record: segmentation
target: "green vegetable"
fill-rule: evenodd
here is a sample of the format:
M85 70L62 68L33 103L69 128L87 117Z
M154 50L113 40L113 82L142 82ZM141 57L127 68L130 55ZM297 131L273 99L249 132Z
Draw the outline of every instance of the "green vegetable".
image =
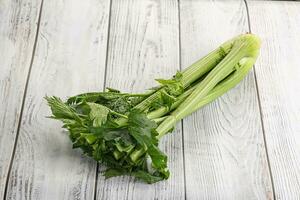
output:
M236 37L226 42L206 56L181 72L177 72L171 79L156 79L160 85L142 94L136 94L122 93L117 90L109 88L104 92L85 93L71 97L64 103L59 97L45 97L52 112L51 118L63 121L63 128L67 129L74 148L81 148L85 154L106 165L107 169L104 175L108 178L123 175L130 175L151 184L168 178L170 173L167 167L167 157L158 147L159 139L167 133L172 131L177 122L198 109L211 102L238 84L247 74L254 64L259 53L260 41L257 36L250 34L244 34Z

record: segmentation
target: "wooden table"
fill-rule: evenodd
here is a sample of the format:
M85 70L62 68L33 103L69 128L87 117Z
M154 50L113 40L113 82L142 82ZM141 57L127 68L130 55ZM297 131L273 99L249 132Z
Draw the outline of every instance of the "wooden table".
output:
M51 200L70 199L138 199L293 199L300 199L300 2L267 1L217 0L116 0L0 0L0 199L47 199ZM173 133L162 139L161 149L168 154L170 170L172 174L169 180L150 185L135 181L129 177L119 177L106 180L98 173L103 171L103 167L92 160L81 155L80 151L72 150L70 141L58 122L45 118L50 112L43 98L46 94L64 97L87 91L102 91L106 86L137 92L154 85L153 79L159 77L167 78L178 70L185 68L215 48L224 41L236 35L247 32L252 32L260 36L263 42L260 56L255 67L242 83L216 101L182 121Z

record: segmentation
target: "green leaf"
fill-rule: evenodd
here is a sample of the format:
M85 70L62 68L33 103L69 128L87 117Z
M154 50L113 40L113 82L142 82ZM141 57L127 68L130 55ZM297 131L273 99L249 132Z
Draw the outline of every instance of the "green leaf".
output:
M157 92L157 98L153 100L150 104L148 112L150 112L154 110L158 109L162 107L166 107L170 109L173 103L175 103L176 99L175 97L170 95L164 90L161 90Z
M181 80L183 76L182 72L179 71L178 70L173 78L178 81L182 81Z
M105 149L105 145L104 141L101 141L99 145L99 143L97 143L92 146L93 148L91 155L96 161L101 161L103 157L103 149Z
M95 135L99 138L103 139L107 141L115 140L128 145L132 144L132 140L130 135L129 134L127 129L121 128L116 128L110 125L109 120L108 123L101 125L103 126L97 127L89 127L89 132L93 133Z
M131 152L131 151L134 147L134 145L132 144L124 145L120 143L122 142L123 144L122 139L120 142L116 142L116 144L115 145L118 150L118 151L122 152L126 152L127 153Z
M76 104L84 102L92 102L102 104L106 103L110 100L122 97L129 95L127 94L117 92L109 91L107 92L95 92L85 93L74 96L68 98L67 103L68 104Z
M79 126L77 121L72 119L59 119L64 123L63 128L71 128L74 127L72 128Z
M164 176L162 177L168 178L169 176L169 170L167 168L167 156L162 152L161 152L157 146L151 145L148 149L148 151L147 151L151 158L152 162L153 168L158 169L158 171Z
M120 93L120 90L114 89L115 88L106 87L106 90L109 92Z
M128 129L130 134L135 138L138 143L146 148L152 144L157 142L157 140L153 133L157 125L155 122L147 118L146 114L136 111L132 111L128 116Z
M127 113L132 107L130 103L128 101L126 97L120 97L115 99L114 99L107 103L105 105L111 109L112 110L118 113L123 114Z
M104 174L105 178L107 179L113 177L125 175L126 175L130 174L125 170L119 169L109 169L105 171Z
M182 82L181 83L182 74L180 72L176 72L178 73L172 78L174 79L156 79L156 81L160 83L162 85L166 87L166 91L171 95L174 96L178 96L184 92L184 88Z
M86 140L88 144L92 144L96 142L95 141L97 140L97 138L94 134L88 133L81 133L81 137L84 137Z
M151 158L153 166L156 169L164 175L164 177L168 177L169 176L169 172L167 169L167 156L162 152L158 149L157 144L158 146L158 141L156 137L158 133L154 130L157 126L157 124L153 121L149 119L148 119L144 113L135 112L131 112L128 117L129 117L128 122L128 128L129 132L137 141L140 145L142 145L147 152Z
M156 176L144 171L140 170L139 171L133 172L130 174L137 178L142 180L150 184L163 180L164 178L160 176Z
M162 98L164 105L164 106L168 106L169 108L171 107L174 102L175 104L176 99L175 97L170 95L166 92L162 91Z
M109 113L109 109L106 107L99 104L93 103L87 103L88 106L89 104L90 110L91 108L89 115L90 119L93 120L93 126L95 127L99 127L107 121L107 118Z
M73 108L66 104L59 98L54 96L52 97L48 97L46 96L45 98L48 103L49 107L50 106L53 116L52 118L59 119L73 119L77 121L81 121L80 117L78 116Z

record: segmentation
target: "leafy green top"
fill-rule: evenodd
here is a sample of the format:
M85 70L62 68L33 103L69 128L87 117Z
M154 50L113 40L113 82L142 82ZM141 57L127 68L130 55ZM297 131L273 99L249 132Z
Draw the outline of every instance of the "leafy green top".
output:
M146 98L141 95L132 95L121 93L115 90L98 93L87 93L71 97L65 103L57 97L45 97L52 111L53 118L63 121L63 127L69 130L69 136L73 143L73 148L81 148L85 154L92 157L96 160L106 164L107 169L104 174L107 178L120 175L131 175L148 183L153 183L168 178L169 174L167 167L167 156L159 150L158 145L157 134L155 130L157 124L153 121L147 118L145 113L133 109L139 98ZM121 118L127 119L126 125L121 127L115 121Z

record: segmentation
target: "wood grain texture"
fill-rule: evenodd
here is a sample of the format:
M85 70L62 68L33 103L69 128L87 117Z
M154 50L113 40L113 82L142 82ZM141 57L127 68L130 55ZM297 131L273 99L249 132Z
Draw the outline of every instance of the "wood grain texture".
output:
M43 98L46 94L59 96L74 95L81 92L103 89L104 74L106 51L109 9L109 2L96 0L87 1L75 0L65 0L61 1L44 1L39 35L26 98L20 132L8 186L8 199L89 199L93 199L96 167L96 162L81 156L81 152L72 150L72 146L66 132L61 130L61 123L45 118L45 116L50 115L50 111Z
M272 199L272 190L270 176L265 151L257 97L253 72L251 72L238 86L211 104L205 107L183 121L185 165L186 171L186 187L187 199ZM180 6L181 22L182 66L185 68L218 46L223 42L237 35L248 31L247 16L246 8L243 1L186 1L182 0Z
M260 95L266 141L274 182L275 192L277 199L299 199L300 195L300 98L299 94L300 88L300 61L299 57L300 47L300 2L249 2L248 4L252 31L257 34L262 38L262 47L261 56L256 66L256 71L258 82L258 90Z
M0 3L0 84L0 199L3 199L5 184L7 178L8 170L14 146L21 109L22 100L24 92L26 80L30 65L37 26L36 25L38 18L41 0L23 0L19 1L3 0Z
M127 1L112 1L112 6L110 28L107 74L107 86L120 89L123 91L135 92L142 91L155 85L154 78L162 77L167 78L174 74L179 68L179 43L177 2L172 0L159 1L149 0L129 0ZM184 199L184 178L182 152L182 139L180 125L176 131L161 140L160 148L169 156L169 166L171 173L169 180L150 185L140 182L128 177L117 177L106 180L104 180L103 176L99 175L97 189L97 199L114 199L118 200L127 199Z

